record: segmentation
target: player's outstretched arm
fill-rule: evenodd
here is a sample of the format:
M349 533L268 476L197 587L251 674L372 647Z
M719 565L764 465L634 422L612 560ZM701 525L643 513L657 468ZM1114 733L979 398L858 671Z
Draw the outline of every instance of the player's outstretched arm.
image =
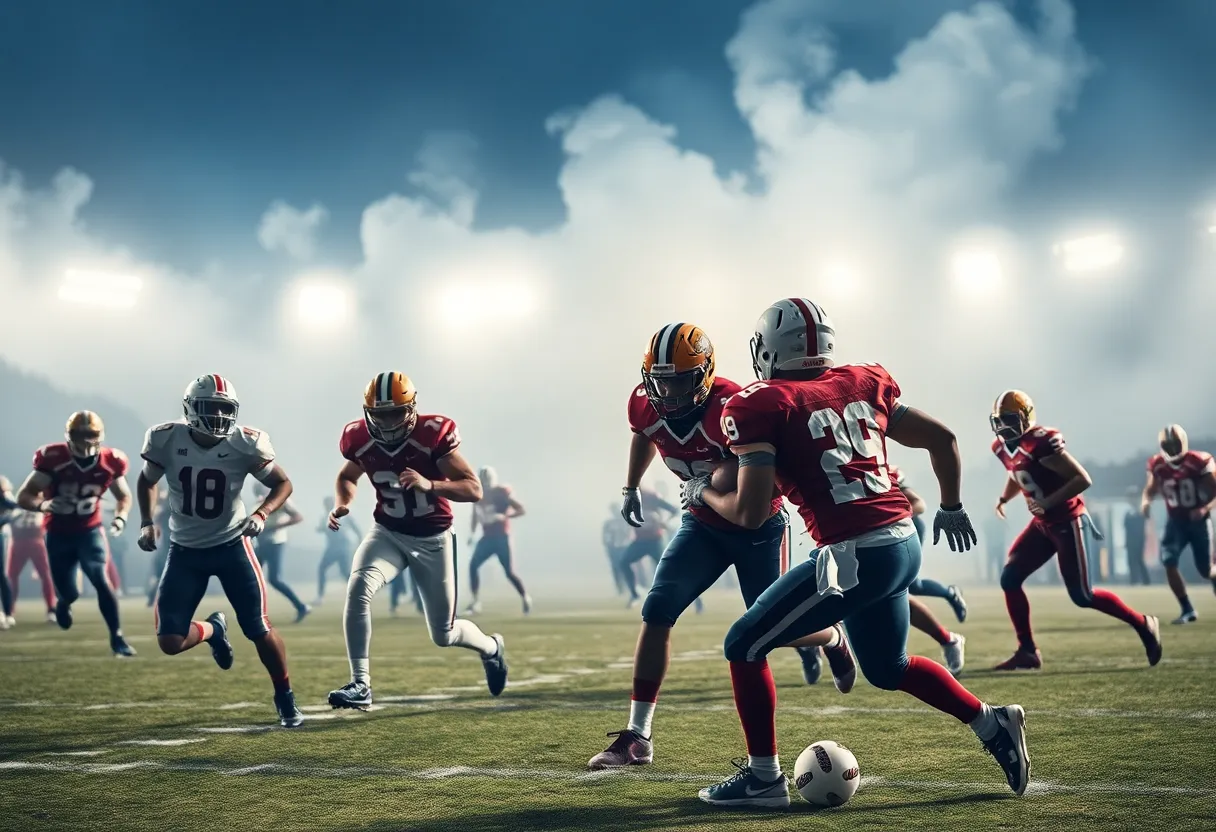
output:
M32 511L50 512L51 508L48 501L42 498L51 482L51 478L48 474L34 469L27 477L20 487L16 496L16 501L21 508Z
M775 446L764 443L731 447L739 460L736 490L727 494L720 493L708 486L709 478L702 478L685 483L684 500L686 507L702 504L709 507L724 519L748 529L759 529L772 514L772 503L775 484Z
M1140 509L1143 516L1148 517L1151 511L1151 506L1153 499L1158 495L1158 488L1156 478L1150 470L1147 475L1147 480L1141 495Z
M430 481L430 490L438 497L442 497L457 502L478 502L484 496L480 480L476 473L458 450L453 450L435 462L437 466L446 479ZM404 482L403 487L408 487Z
M1040 460L1042 465L1064 478L1065 484L1055 491L1039 500L1032 499L1029 504L1032 513L1040 514L1066 502L1082 493L1092 485L1092 478L1080 463L1066 450L1061 450Z
M955 433L943 423L924 412L899 404L888 426L887 436L902 445L927 450L940 489L940 505L933 522L933 541L935 545L944 533L952 551L968 551L978 540L972 524L962 504L961 495L961 458Z

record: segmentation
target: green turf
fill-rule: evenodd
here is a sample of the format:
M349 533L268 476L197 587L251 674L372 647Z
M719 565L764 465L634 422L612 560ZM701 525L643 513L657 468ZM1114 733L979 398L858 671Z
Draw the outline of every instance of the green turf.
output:
M1119 622L1071 606L1060 589L1030 590L1046 671L997 676L983 670L1008 654L1012 643L1001 597L993 591L972 592L966 683L981 699L1026 707L1036 786L1021 800L1009 795L999 770L967 729L902 694L878 691L863 684L843 698L826 682L807 689L791 650L772 658L781 702L778 727L787 772L801 748L817 739L836 739L855 751L864 777L860 792L845 808L816 813L797 799L791 812L730 812L700 805L695 792L730 772L729 758L744 753L719 644L741 604L728 593L711 593L706 615L687 615L676 630L674 663L656 715L656 763L647 769L583 778L585 761L605 746L604 732L624 727L637 615L612 604L538 603L538 614L523 620L512 603L493 604L480 621L507 637L513 687L491 701L475 655L432 647L419 617L377 618L373 650L374 689L384 706L365 715L324 710L325 693L348 680L337 600L301 625L283 627L299 703L319 718L294 731L219 734L201 729L274 725L269 685L250 645L237 637L235 668L221 673L205 648L172 659L156 653L149 612L134 601L124 604L126 628L141 656L129 661L110 659L97 611L82 600L72 632L39 622L35 606L22 604L18 628L0 634L0 830L470 830L781 830L811 828L934 829L1166 829L1181 832L1216 828L1216 599L1197 591L1201 621L1184 629L1165 625L1165 660L1149 670L1136 634ZM1166 618L1175 612L1166 589L1125 591L1128 602ZM936 645L914 633L911 650L936 657ZM145 740L194 740L182 745L133 745ZM406 696L451 696L446 699L389 702ZM946 621L946 604L930 602Z

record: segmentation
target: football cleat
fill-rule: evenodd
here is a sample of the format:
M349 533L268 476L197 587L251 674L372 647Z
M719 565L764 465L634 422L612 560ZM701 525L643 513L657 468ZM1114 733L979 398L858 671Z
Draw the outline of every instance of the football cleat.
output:
M822 664L820 660L820 651L818 647L798 647L797 651L801 661L803 679L807 685L815 685L820 680L822 669Z
M991 739L983 742L984 750L994 757L1004 772L1009 786L1017 796L1023 795L1029 783L1030 775L1030 760L1026 746L1025 731L1025 715L1023 707L1015 705L992 708L998 724L998 733Z
M372 691L369 685L361 682L350 682L339 689L330 692L328 696L328 702L333 709L349 709L366 710L372 703Z
M73 621L70 605L61 600L57 602L54 612L55 620L61 629L66 630L71 628Z
M1036 670L1041 669L1042 665L1041 655L1038 649L1019 647L1017 651L1007 660L995 666L994 670L1002 671L1025 670Z
M111 636L110 645L113 655L119 658L127 658L137 656L136 651L129 644L121 634Z
M11 626L8 621L8 617L1 613L0 614L0 631L8 630Z
M965 622L968 610L967 605L961 591L957 586L952 585L948 587L949 594L947 600L954 612L959 623Z
M476 615L482 612L481 602L476 600L469 604L465 611L464 615Z
M209 615L206 620L213 628L213 634L207 641L210 647L213 658L220 669L225 670L232 668L234 657L233 650L227 635L226 615L221 611L216 611Z
M306 604L297 610L297 614L294 623L301 623L312 611L312 607Z
M843 629L840 624L834 625L838 632L840 640L836 647L825 648L824 652L831 670L835 686L840 693L847 694L853 689L857 676L856 664Z
M739 807L788 808L790 804L788 781L784 773L775 781L764 781L757 777L746 764L746 760L741 758L731 762L739 770L720 783L700 790L698 796L701 801L718 806Z
M58 624L58 619L57 614L55 610L49 610L46 614L46 622L52 624Z
M499 634L491 634L498 647L496 653L489 657L482 657L488 689L492 696L499 696L507 684L508 668L505 658L505 643L503 637Z
M1179 617L1173 620L1170 624L1177 625L1182 625L1196 622L1198 618L1196 613L1192 610L1181 613Z
M300 726L303 721L303 716L296 704L293 692L289 689L275 694L274 701L280 724L283 728L292 728Z
M533 605L532 599L530 595L525 595L522 600L522 609L523 615L527 616L531 613Z
M965 648L966 638L960 634L951 633L951 641L942 646L946 667L953 676L958 677L964 668L965 662Z
M1155 666L1160 662L1163 652L1163 646L1160 631L1159 621L1156 616L1146 615L1144 624L1138 631L1145 648L1147 658L1150 666Z
M653 741L631 730L608 732L607 736L616 738L609 747L592 758L588 763L588 769L599 770L637 765L646 765L653 762Z

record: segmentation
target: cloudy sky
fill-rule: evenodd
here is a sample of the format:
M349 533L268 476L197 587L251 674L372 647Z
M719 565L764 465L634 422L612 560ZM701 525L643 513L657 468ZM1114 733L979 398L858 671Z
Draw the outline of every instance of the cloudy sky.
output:
M1153 4L1122 0L1016 2L733 0L478 3L298 2L287 16L275 4L54 1L0 7L0 356L69 390L107 391L151 422L175 417L183 385L202 371L228 374L243 396L242 419L270 431L300 491L315 505L336 468L340 426L359 415L360 389L375 372L396 367L416 377L423 407L457 418L473 463L494 463L534 510L518 531L539 559L598 558L598 524L624 476L625 406L648 335L668 320L699 321L715 340L724 374L749 378L746 344L755 318L772 299L796 293L819 300L835 318L844 359L883 362L902 383L906 399L957 427L970 469L988 470L986 411L1001 388L1024 386L1082 456L1117 461L1150 444L1159 424L1177 420L1210 434L1211 311L1216 285L1216 108L1210 107L1216 4L1193 0ZM55 296L67 268L138 275L144 288L131 310L65 306ZM1105 272L1069 275L1050 251L1056 240L1097 233L1120 235L1123 259ZM325 326L298 318L303 288L340 288L350 300L349 316ZM929 466L906 450L896 458L923 481ZM961 256L973 266L962 283L955 269Z

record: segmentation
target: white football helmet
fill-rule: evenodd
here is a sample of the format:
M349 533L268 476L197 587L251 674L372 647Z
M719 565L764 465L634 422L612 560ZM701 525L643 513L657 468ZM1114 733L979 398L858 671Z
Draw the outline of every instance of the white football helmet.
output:
M1188 436L1183 428L1177 424L1170 424L1160 431L1159 438L1159 444L1163 453L1168 461L1174 462L1186 454L1189 448Z
M814 302L801 298L786 298L773 303L759 318L751 344L754 371L760 380L770 380L776 371L792 371L833 367L834 329L825 311Z
M231 434L235 427L239 408L239 403L235 390L225 378L216 374L201 375L188 385L183 396L183 410L187 422L192 429L200 433L222 438Z
M479 472L479 478L484 489L488 489L496 487L498 483L498 478L496 470L490 466L483 466Z

